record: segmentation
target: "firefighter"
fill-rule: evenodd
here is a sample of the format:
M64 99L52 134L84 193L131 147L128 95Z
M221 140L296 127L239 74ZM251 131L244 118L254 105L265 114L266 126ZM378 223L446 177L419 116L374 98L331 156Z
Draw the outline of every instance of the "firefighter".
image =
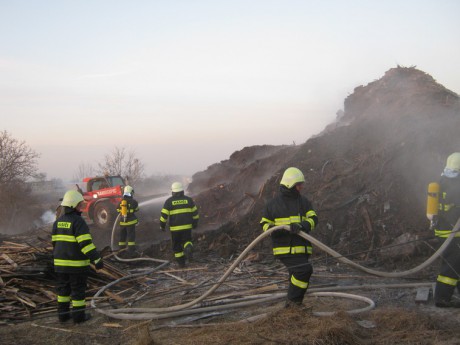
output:
M440 190L439 193L439 203L438 216L434 216L434 220L433 224L436 236L445 239L450 235L455 224L460 216L460 152L454 152L447 159L446 165L439 181ZM455 288L459 289L460 261L460 231L455 236L452 241L443 253L441 266L437 278L434 297L436 307L450 307L460 308L460 300L452 300L452 298Z
M81 216L81 209L83 200L83 196L78 192L74 190L69 190L65 194L62 200L61 205L63 209L62 215L54 222L52 230L52 237L54 270L57 276L57 289L58 317L60 322L64 322L70 319L72 315L74 323L80 323L90 319L91 315L85 312L86 304L85 299L87 280L90 262L94 264L97 269L103 269L103 262L101 257L92 241L92 238L85 220ZM72 312L70 312L70 304L72 304Z
M287 295L286 307L298 306L302 305L303 299L308 287L313 270L312 266L309 262L309 257L312 253L311 243L298 235L300 231L308 233L314 229L318 222L318 217L309 200L301 194L305 181L304 174L298 168L292 167L285 170L280 183L280 194L267 203L264 209L260 223L264 232L274 226L285 225L290 227L290 231L282 229L274 231L271 235L274 256L280 260L287 268L289 275L289 283Z
M166 225L169 218L169 228L171 232L172 244L172 248L176 261L180 267L185 267L186 258L189 262L193 260L193 255L192 230L196 228L198 224L199 218L198 210L192 198L185 195L182 183L178 182L174 182L171 187L172 195L165 202L161 212L160 221L161 231L165 231Z
M127 245L128 251L127 257L135 257L137 254L136 250L135 235L135 228L138 223L138 219L135 213L139 211L138 202L134 198L134 189L128 185L124 187L123 198L118 207L117 210L121 214L120 227L119 248L123 250Z

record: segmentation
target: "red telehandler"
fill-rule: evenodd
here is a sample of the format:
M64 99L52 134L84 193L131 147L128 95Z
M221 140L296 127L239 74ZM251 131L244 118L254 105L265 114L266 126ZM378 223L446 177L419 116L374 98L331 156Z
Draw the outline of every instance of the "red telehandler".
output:
M125 185L124 179L120 176L102 176L98 177L87 177L83 179L83 191L77 183L77 190L83 195L84 201L84 205L82 209L82 216L88 221L90 221L95 224L98 228L105 229L111 229L117 216L117 208L123 197L123 189Z

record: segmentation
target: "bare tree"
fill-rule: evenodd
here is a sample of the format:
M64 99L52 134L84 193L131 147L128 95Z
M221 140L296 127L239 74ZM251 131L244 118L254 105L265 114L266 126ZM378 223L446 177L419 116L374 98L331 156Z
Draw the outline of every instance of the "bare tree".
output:
M73 177L75 181L81 181L86 177L91 177L95 175L95 170L93 166L91 164L87 163L80 163L78 167L77 171L74 175L74 177Z
M41 173L37 173L33 176L35 180L42 182L46 181L47 179L47 174L43 172L39 172Z
M128 179L130 184L134 184L143 178L144 172L144 165L136 156L135 151L131 151L127 152L126 148L115 147L111 154L105 155L104 160L105 160L104 164L99 164L99 169L102 174L116 175L120 175L124 178Z
M21 229L27 229L32 222L34 199L31 193L30 187L24 183L29 177L43 178L43 174L37 174L37 159L39 155L29 147L25 143L14 138L5 130L0 133L0 193L4 199L9 201L0 206L0 232L12 233Z
M6 131L2 131L0 134L0 185L14 181L25 180L29 177L32 177L36 175L37 165L37 161L39 154L32 150L24 141L20 141L10 136L10 134Z

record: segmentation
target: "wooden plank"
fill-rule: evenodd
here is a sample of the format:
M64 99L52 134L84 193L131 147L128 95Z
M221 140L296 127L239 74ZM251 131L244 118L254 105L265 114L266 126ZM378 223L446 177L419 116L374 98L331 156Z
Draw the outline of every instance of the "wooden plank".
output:
M430 294L430 287L421 287L417 288L417 291L415 299L415 303L419 304L422 303L424 303L423 304L428 302Z
M12 268L15 269L16 269L18 265L15 263L13 259L6 254L5 253L0 256L1 257L7 262L14 267Z
M192 283L191 283L177 276L167 272L161 272L164 273L166 275L167 275L185 284L192 285L194 284Z
M6 245L14 246L15 249L20 248L28 247L30 246L26 244L22 244L8 241L3 241L3 244L8 244Z
M119 303L123 303L125 302L123 298L118 295L107 290L104 291L105 294Z

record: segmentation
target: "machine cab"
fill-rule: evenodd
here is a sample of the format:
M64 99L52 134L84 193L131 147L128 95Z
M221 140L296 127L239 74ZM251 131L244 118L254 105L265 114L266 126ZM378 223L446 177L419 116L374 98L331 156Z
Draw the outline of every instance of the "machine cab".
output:
M101 176L103 177L86 178L82 181L86 183L86 192L90 192L92 191L99 190L116 186L121 185L119 186L124 186L124 181L122 177L120 176Z

